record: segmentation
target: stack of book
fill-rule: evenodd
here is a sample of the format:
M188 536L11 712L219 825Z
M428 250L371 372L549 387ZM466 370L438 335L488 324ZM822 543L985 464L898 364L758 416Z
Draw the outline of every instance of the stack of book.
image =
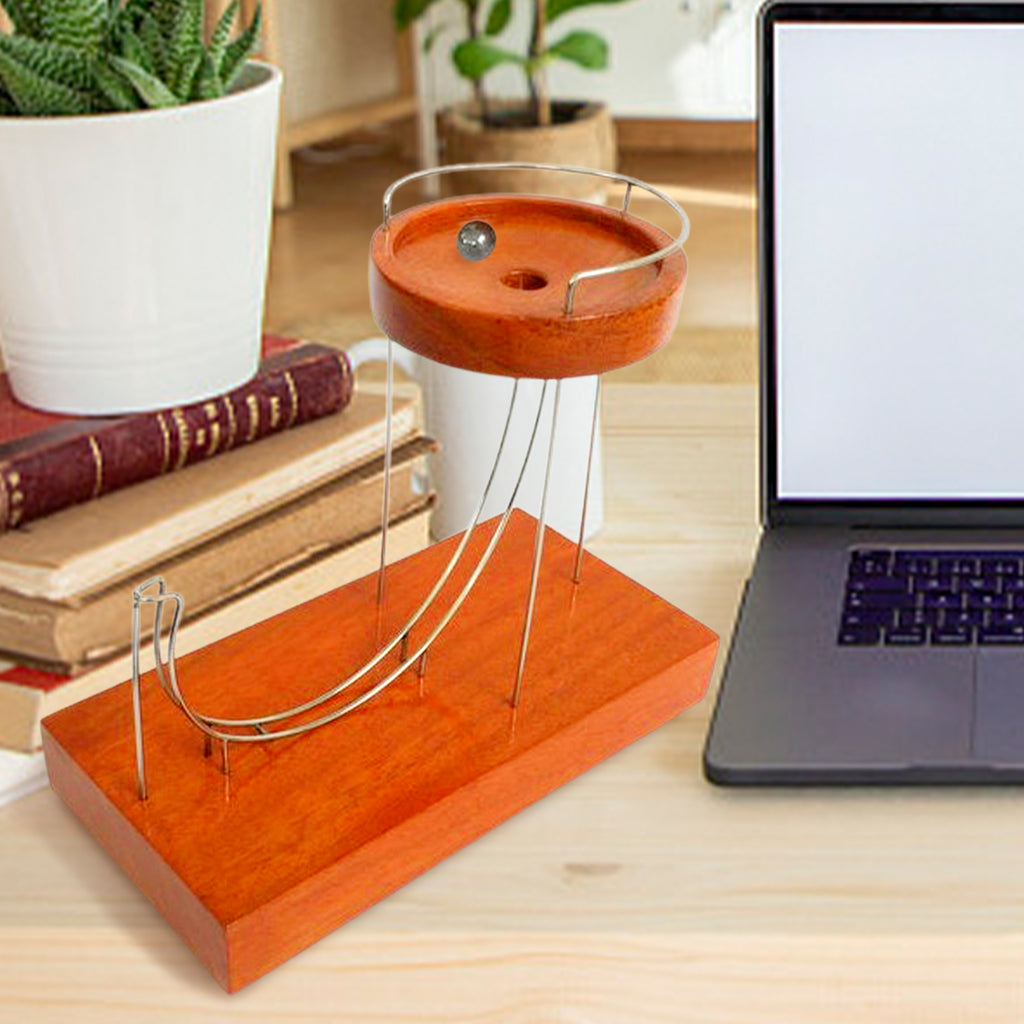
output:
M386 420L384 395L377 389L355 389L345 354L323 346L270 339L260 373L251 383L218 399L179 409L101 420L49 416L19 407L0 378L0 578L0 804L42 784L40 721L45 715L127 679L131 672L131 625L133 588L157 573L186 601L177 647L180 656L374 570L379 562ZM424 484L423 462L433 445L422 433L418 389L399 386L393 404L388 561L416 552L427 544L431 497ZM142 628L152 632L152 613Z

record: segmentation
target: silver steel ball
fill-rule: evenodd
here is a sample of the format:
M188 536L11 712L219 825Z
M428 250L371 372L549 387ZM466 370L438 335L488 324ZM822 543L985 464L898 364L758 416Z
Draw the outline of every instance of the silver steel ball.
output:
M484 221L478 220L466 223L459 231L456 242L457 248L461 256L470 261L475 262L485 259L493 252L496 242L496 235L492 226Z

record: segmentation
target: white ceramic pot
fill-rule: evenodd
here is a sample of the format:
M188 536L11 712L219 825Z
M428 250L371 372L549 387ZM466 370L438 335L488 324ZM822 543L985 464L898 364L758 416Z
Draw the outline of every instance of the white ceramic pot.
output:
M507 416L513 385L512 378L469 371L428 360L393 342L394 360L423 387L427 433L440 442L440 449L430 460L430 473L439 501L432 517L431 533L441 540L467 528L487 482ZM575 542L579 537L597 377L588 376L563 379L546 514L548 525ZM520 380L521 397L509 428L509 438L481 519L501 514L506 508L527 449L543 387L540 380ZM550 443L553 397L550 393L515 506L538 517L542 497L545 465ZM594 450L586 510L585 538L591 537L603 524L603 463L600 442ZM363 340L346 350L354 366L386 359L386 338Z
M0 117L0 343L15 395L28 405L63 413L102 414L160 408L200 400L245 383L258 365L272 207L272 193L281 75L274 67L253 61L230 96L171 108L120 114L50 118Z

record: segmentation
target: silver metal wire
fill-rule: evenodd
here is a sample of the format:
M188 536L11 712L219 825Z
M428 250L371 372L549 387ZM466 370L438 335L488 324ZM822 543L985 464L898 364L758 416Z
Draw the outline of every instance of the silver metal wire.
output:
M141 706L141 604L155 604L154 631L154 648L158 682L171 700L188 715L189 711L183 705L177 688L174 661L174 648L178 627L183 609L183 600L179 595L168 592L163 578L155 575L138 586L133 592L132 629L132 677L131 684L136 756L136 769L139 798L143 800L149 798L145 765L143 724ZM170 660L170 688L164 672L160 651L161 623L161 611L164 603L169 600L175 602L175 612L171 626L168 643L168 653ZM154 586L158 589L155 595L146 593Z
M502 536L511 515L533 449L548 387L544 384L531 436L516 483L505 510L474 570L448 610L423 642L401 663L391 672L371 688L337 709L313 721L261 735L236 735L213 731L213 735L234 742L256 742L299 735L338 719L362 706L375 697L403 674L406 669L424 653L453 619L482 573Z
M595 384L595 391L590 440L583 492L583 498L579 532L573 574L573 583L578 584L581 579L584 537L593 460L597 439L601 398L602 378L598 374Z
M386 337L387 371L385 406L385 449L384 454L380 560L378 576L377 597L378 605L383 603L385 587L388 532L390 513L390 493L393 443L392 434L394 360L392 338Z
M680 219L680 229L670 244L649 254L617 264L581 270L572 274L568 282L563 311L566 316L573 315L576 294L580 284L586 281L643 267L660 261L680 249L689 235L690 225L688 216L679 204L664 192L638 179L619 173L566 165L554 165L526 162L498 162L494 163L470 163L446 165L414 172L399 179L386 190L383 201L383 227L386 231L390 225L393 196L403 185L430 177L464 172L518 170L544 171L586 175L616 182L627 186L621 212L627 213L633 189L640 188L667 204Z
M496 456L482 494L469 525L443 571L422 603L387 644L381 647L374 656L340 684L306 703L277 712L244 719L223 719L212 717L205 718L208 724L230 728L264 726L311 710L336 696L353 685L386 658L426 613L441 590L451 577L470 542L473 533L478 525L497 475L497 470L503 456L519 393L519 382L515 380L505 423Z
M534 552L527 608L523 628L515 682L512 699L512 707L518 707L520 698L530 637L542 556L548 493L555 446L562 381L559 379L556 384L551 423L551 428L539 514L535 530Z
M543 386L529 442L513 489L504 512L474 569L446 612L424 640L391 672L371 688L338 708L312 721L273 731L265 729L266 723L292 717L318 706L344 690L376 664L408 634L414 619L418 621L451 575L480 517L504 450L518 392L518 380L514 387L507 420L497 456L470 530L466 531L441 580L436 583L427 599L413 617L373 659L347 680L311 701L272 715L242 720L219 719L197 713L183 697L177 679L175 645L184 606L181 596L167 590L162 578L156 576L135 590L138 604L150 602L156 605L156 628L154 634L154 655L158 680L168 696L206 737L222 741L222 770L228 771L228 749L230 743L264 742L303 734L346 715L370 701L399 677L413 662L418 662L418 673L422 678L427 650L456 615L488 563L511 516L534 446L547 394L547 383ZM140 798L145 798L146 788L144 760L142 756L142 714L136 710L135 725ZM163 604L169 601L175 606L168 636L166 672L161 647L160 614ZM138 693L141 638L139 628L133 632L133 692ZM254 733L225 733L224 728L246 727L253 727ZM159 589L155 597L143 593L155 583Z
M141 632L140 617L142 594L154 581L150 579L133 591L132 626L132 682L131 686L136 760L136 770L139 798L145 801L148 797L146 781L140 686L140 636Z

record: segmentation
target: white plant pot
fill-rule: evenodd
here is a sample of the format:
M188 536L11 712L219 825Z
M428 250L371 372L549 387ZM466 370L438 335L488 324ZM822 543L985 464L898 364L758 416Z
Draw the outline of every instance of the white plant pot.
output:
M165 109L120 114L51 118L0 117L0 343L15 395L24 403L50 411L79 414L103 414L161 408L201 400L242 384L254 374L258 364L272 207L272 193L281 75L274 67L253 61L246 67L237 89L224 98Z

